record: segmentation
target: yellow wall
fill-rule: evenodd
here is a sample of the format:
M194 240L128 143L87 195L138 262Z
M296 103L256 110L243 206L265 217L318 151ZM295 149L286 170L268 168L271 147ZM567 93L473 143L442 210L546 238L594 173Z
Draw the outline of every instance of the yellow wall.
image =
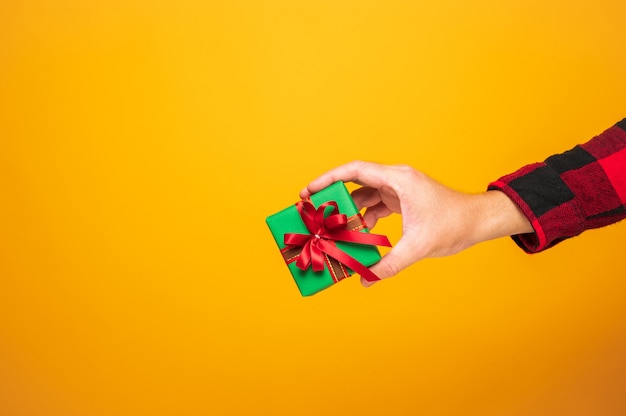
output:
M425 261L366 291L352 278L309 299L300 297L265 225L264 217L296 202L299 189L323 171L353 159L409 164L458 189L475 192L503 174L585 141L626 116L624 0L573 1L503 0L471 1L174 1L134 0L3 1L0 5L0 415L623 415L626 411L626 275L623 263L626 223L594 231L535 256L524 255L508 238L486 243L453 257ZM399 238L399 217L376 227L395 241Z

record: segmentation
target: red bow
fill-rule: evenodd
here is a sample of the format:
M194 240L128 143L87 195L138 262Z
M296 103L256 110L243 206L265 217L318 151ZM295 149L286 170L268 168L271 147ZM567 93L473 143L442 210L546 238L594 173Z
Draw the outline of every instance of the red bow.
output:
M285 233L283 242L287 245L301 246L302 250L296 262L298 268L306 270L310 265L315 272L324 270L324 258L325 254L344 264L354 271L358 273L367 281L381 280L365 266L336 246L334 241L340 241L371 245L392 246L386 236L346 230L347 218L345 214L340 214L336 201L325 202L316 209L309 200L298 201L296 206L301 217L310 234ZM326 216L325 212L328 207L332 207L330 214Z

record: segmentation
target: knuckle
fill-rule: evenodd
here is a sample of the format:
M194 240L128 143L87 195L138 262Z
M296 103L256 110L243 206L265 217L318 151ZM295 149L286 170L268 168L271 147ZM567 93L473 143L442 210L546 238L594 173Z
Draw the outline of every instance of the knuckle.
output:
M399 165L395 165L398 169L403 170L411 169L413 168L409 165L405 164L397 164Z
M409 179L414 180L419 180L423 178L425 176L423 172L417 170L411 167L408 167L404 172Z
M418 175L420 173L416 169L409 165L403 165L397 165L396 167L403 175L414 176Z
M348 163L347 168L348 166L349 171L356 173L363 170L363 169L365 165L367 163L361 160L355 160L353 161Z

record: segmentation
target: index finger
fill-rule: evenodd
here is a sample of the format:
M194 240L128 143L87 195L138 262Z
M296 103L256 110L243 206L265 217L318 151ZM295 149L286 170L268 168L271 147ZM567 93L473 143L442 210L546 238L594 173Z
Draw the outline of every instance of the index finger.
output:
M300 197L304 199L336 182L340 180L346 182L353 182L365 186L369 186L375 188L379 188L385 184L385 176L384 174L385 166L371 162L357 161L353 161L335 168L323 174L308 184L300 193Z

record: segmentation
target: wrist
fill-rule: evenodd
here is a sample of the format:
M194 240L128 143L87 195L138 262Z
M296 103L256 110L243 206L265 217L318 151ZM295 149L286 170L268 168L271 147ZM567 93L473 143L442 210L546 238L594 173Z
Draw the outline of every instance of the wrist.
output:
M471 221L474 223L473 228L474 244L484 241L502 237L520 234L531 233L534 231L529 221L516 204L502 192L496 190L492 190L477 195L473 195L474 202L471 206Z

